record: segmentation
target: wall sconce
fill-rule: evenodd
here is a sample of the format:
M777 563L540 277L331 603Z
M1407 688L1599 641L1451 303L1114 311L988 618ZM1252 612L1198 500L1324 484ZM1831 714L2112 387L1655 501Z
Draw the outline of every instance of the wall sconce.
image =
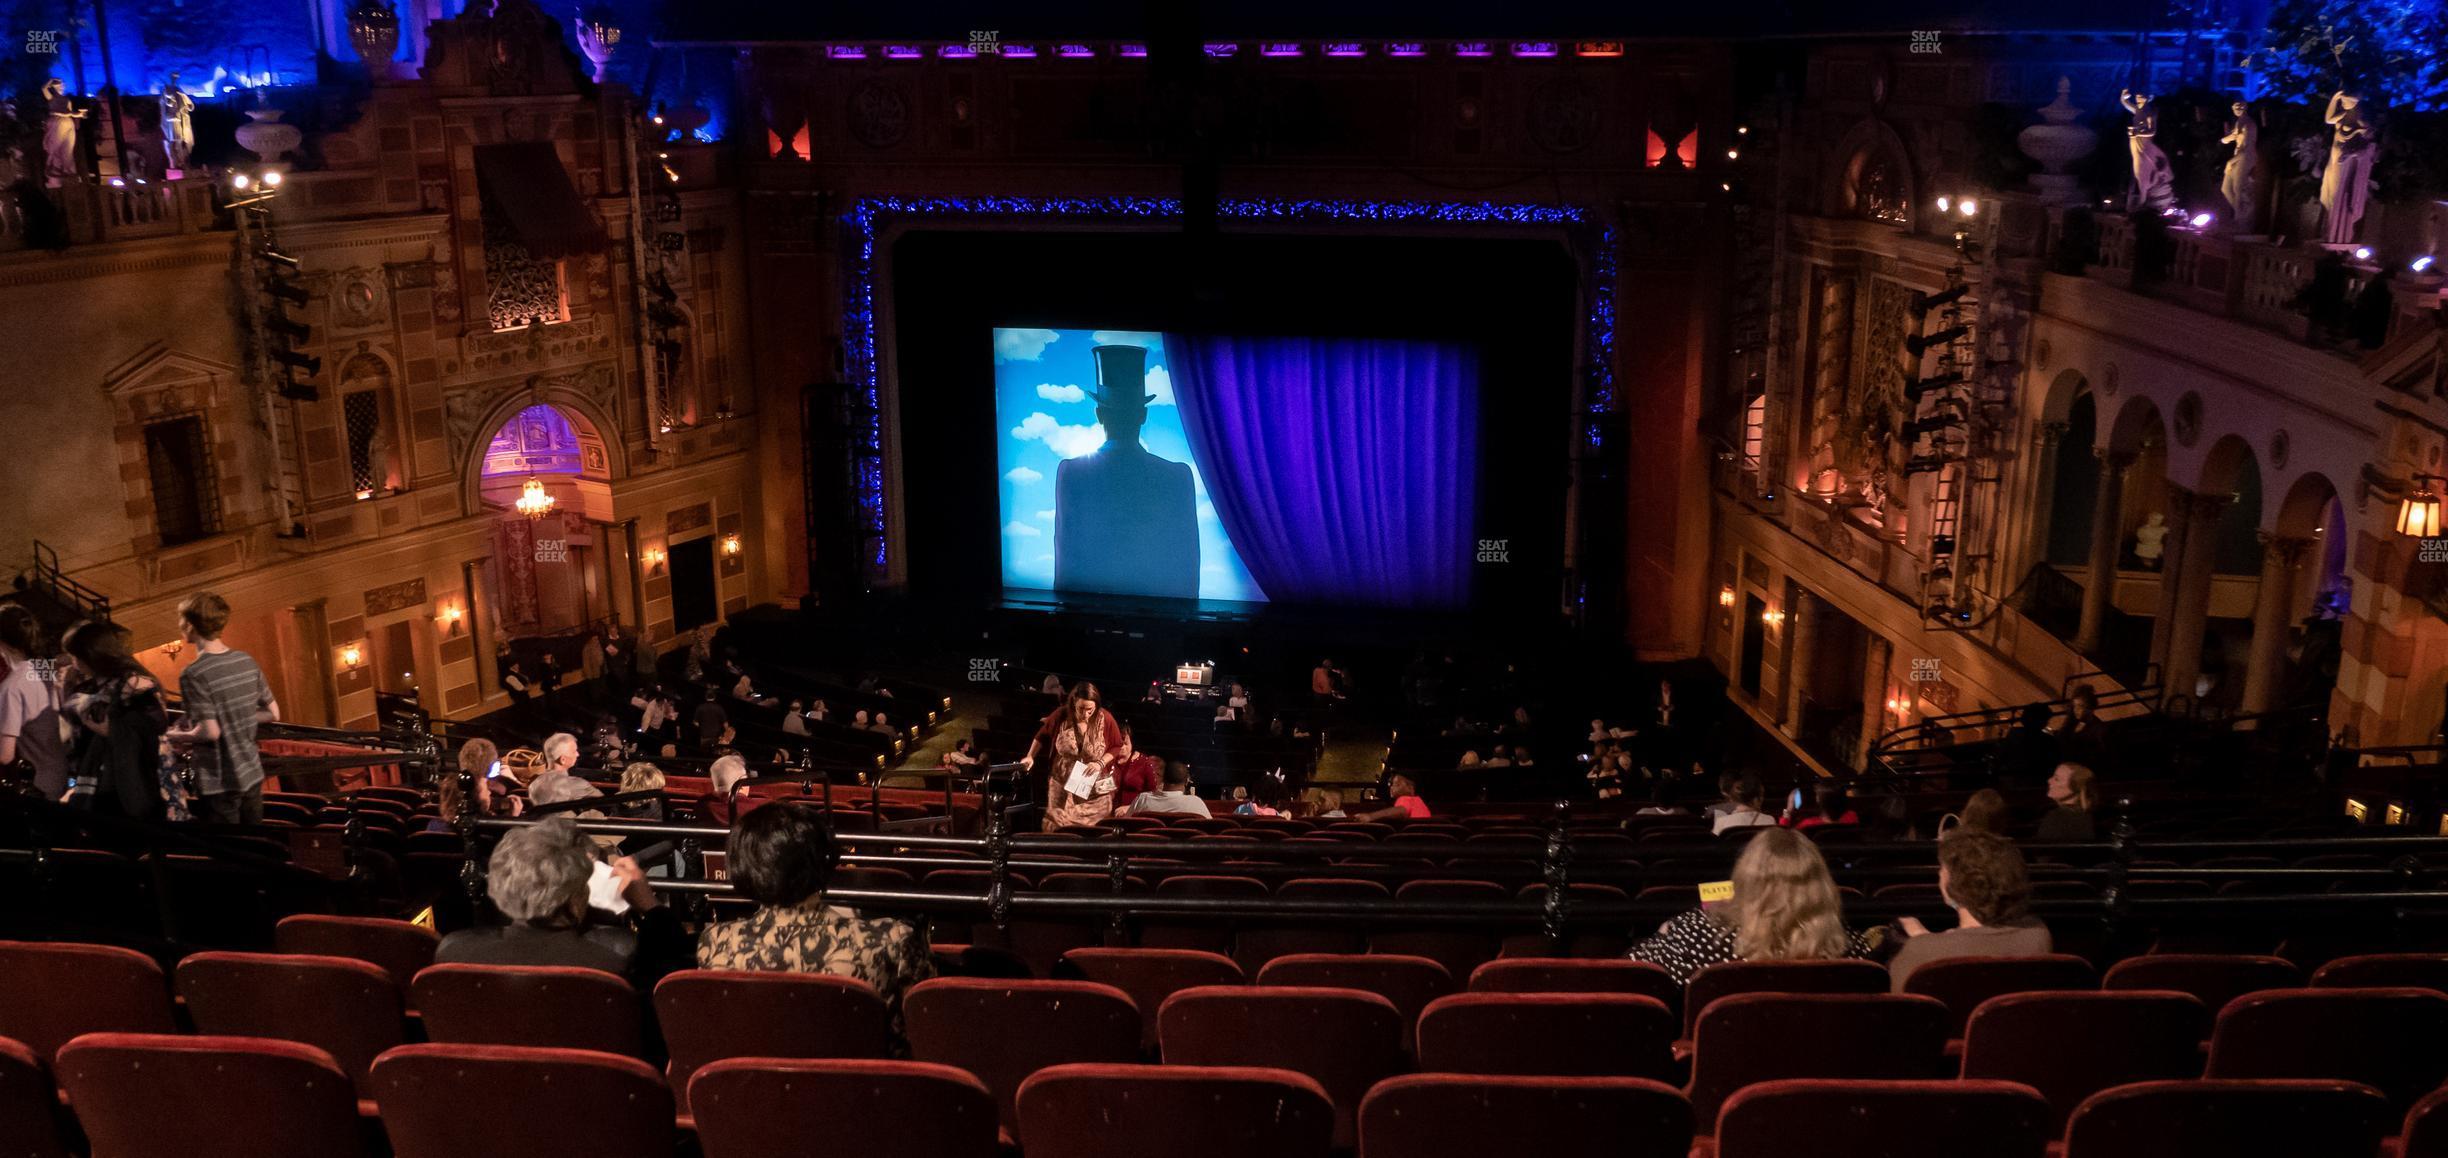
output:
M1764 610L1761 616L1762 623L1771 628L1781 627L1786 621L1786 613L1778 609Z
M2440 476L2417 474L2412 479L2415 489L2402 500L2395 528L2398 534L2418 538L2432 538L2441 535L2442 501L2440 495L2428 484L2448 481Z
M725 555L734 556L739 555L742 549L741 538L737 533L724 535L721 544L721 549Z
M362 647L356 643L350 643L341 648L340 657L344 670L355 671L362 667L364 658Z
M446 636L456 636L461 632L464 616L464 610L456 604L447 604L440 610L437 619Z
M660 574L666 562L666 552L660 547L647 547L643 553L643 559L649 574Z
M1734 587L1728 585L1722 587L1718 595L1718 602L1721 607L1730 608L1736 605L1737 599L1737 594Z

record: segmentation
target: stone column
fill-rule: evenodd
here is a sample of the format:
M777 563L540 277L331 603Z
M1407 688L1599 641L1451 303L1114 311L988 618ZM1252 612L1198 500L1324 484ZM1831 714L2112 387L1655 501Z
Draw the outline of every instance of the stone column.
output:
M2123 478L2136 457L2130 452L2102 451L2097 452L2100 462L2092 517L2089 565L2075 645L2076 651L2087 654L2100 649L2108 611L2113 604L2121 530Z
M1893 644L1883 636L1870 634L1867 641L1862 679L1862 725L1849 760L1855 770L1866 770L1871 745L1890 725L1886 708L1889 668L1892 661Z
M1786 630L1790 632L1790 645L1784 677L1784 726L1787 733L1798 738L1801 734L1810 675L1814 663L1818 621L1826 608L1824 602L1796 587L1792 605L1787 608Z
M2312 541L2307 538L2269 535L2262 534L2263 556L2240 712L2247 714L2265 712L2275 707L2284 675L2285 654L2289 638L2288 620L2296 584L2296 571Z
M2165 695L2191 695L2201 667L2201 654L2215 565L2218 523L2230 500L2227 494L2185 496L2178 502L2184 523L2181 565L2169 575L2166 589L2172 589L2173 601L2163 600L2170 610L2163 667Z

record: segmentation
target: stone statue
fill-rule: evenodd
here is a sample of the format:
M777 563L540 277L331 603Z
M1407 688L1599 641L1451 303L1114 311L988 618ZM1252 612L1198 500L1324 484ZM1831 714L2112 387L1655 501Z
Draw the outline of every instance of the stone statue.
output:
M44 138L45 170L48 184L57 187L76 179L79 175L76 163L77 121L87 115L87 110L78 108L66 94L64 82L52 77L42 88L46 111Z
M2133 185L2128 201L2128 212L2146 208L2155 213L2165 213L2175 207L2172 168L2167 156L2155 143L2157 117L2153 95L2125 89L2120 91L2120 103L2131 115L2128 129Z
M2328 162L2323 174L2319 198L2323 211L2323 242L2337 245L2352 244L2366 207L2371 186L2371 169L2374 143L2358 97L2341 89L2334 93L2323 118L2335 130Z
M2134 555L2145 569L2157 570L2161 567L2164 551L2164 540L2171 530L2166 524L2164 513L2152 512L2147 516L2146 523L2135 531Z
M376 492L394 492L400 489L393 446L387 431L378 421L368 440L367 451L370 481Z
M2258 128L2246 102L2239 100L2230 105L2234 116L2220 142L2233 146L2233 152L2224 167L2221 192L2228 205L2228 220L2234 231L2241 233L2253 232L2257 214Z
M160 90L160 126L163 138L166 163L166 176L174 178L181 176L193 144L192 113L195 101L179 87L180 73L173 71Z

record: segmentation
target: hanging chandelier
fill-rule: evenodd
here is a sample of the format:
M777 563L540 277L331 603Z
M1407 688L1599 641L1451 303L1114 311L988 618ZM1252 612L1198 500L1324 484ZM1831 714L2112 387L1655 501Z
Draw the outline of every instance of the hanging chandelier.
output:
M539 520L554 508L556 500L546 492L544 485L539 478L531 476L523 485L521 494L514 504L515 509L530 520Z

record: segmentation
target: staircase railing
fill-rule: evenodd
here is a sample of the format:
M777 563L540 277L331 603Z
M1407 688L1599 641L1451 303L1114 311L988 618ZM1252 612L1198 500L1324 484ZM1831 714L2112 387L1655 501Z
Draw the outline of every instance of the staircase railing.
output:
M108 620L110 616L110 602L107 596L69 577L62 568L55 549L39 540L33 542L34 564L27 578L28 586L63 605L81 618Z

